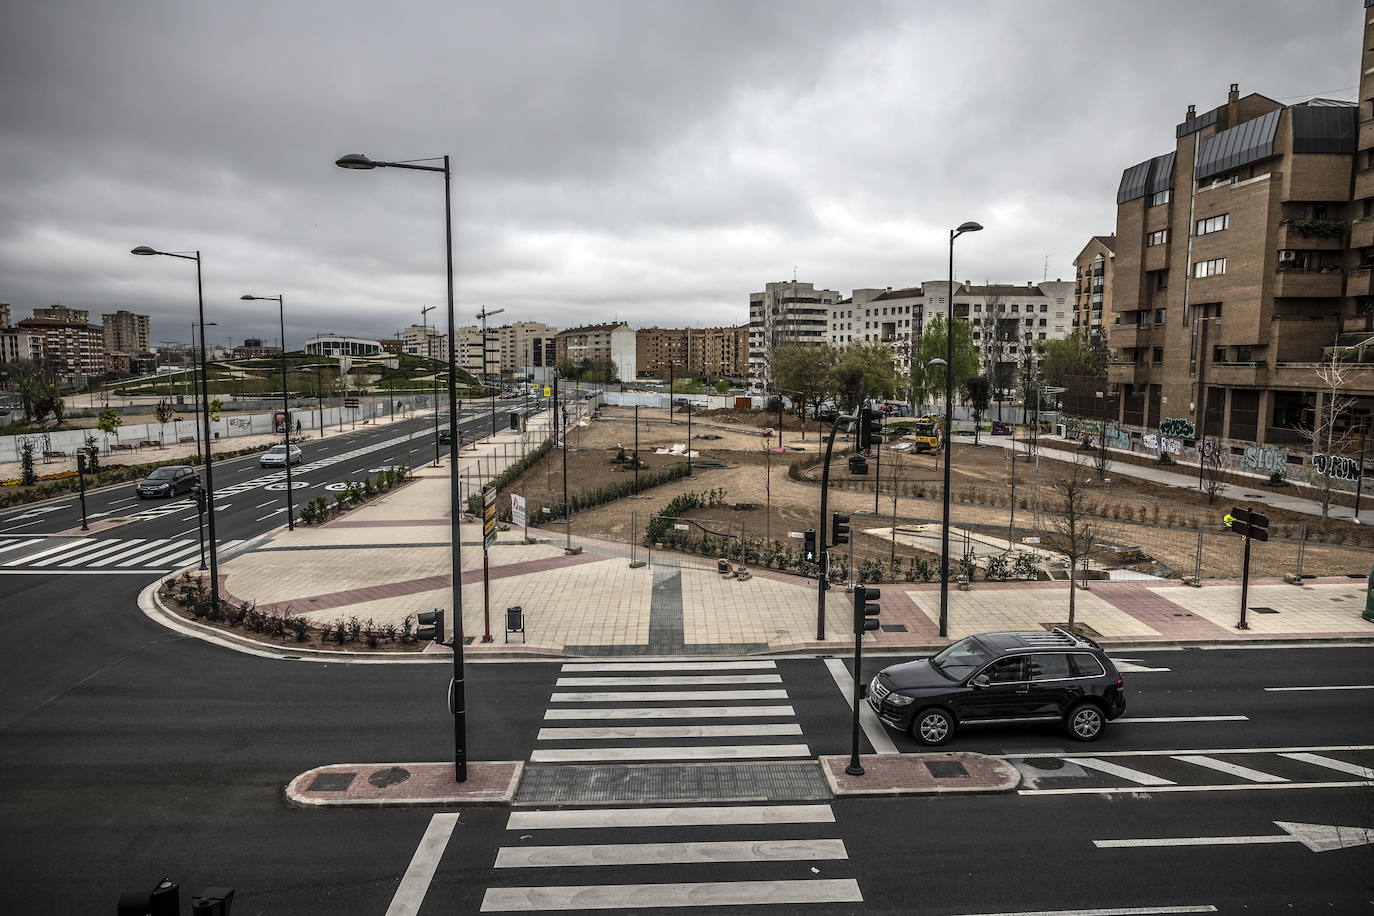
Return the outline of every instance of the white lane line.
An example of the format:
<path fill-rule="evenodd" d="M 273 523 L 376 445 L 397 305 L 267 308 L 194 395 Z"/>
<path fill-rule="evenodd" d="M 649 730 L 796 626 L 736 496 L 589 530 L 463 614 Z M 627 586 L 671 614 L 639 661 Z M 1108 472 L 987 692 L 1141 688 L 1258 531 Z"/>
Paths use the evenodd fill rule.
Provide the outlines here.
<path fill-rule="evenodd" d="M 1185 753 L 1204 754 L 1256 754 L 1296 752 L 1365 751 L 1374 750 L 1374 745 L 1329 745 L 1319 746 L 1259 747 L 1235 748 L 1147 750 L 1087 752 L 1080 754 L 1059 752 L 1059 753 L 1012 754 L 996 755 L 1003 759 L 1060 759 L 1071 760 L 1081 756 L 1098 757 L 1153 756 L 1172 756 Z"/>
<path fill-rule="evenodd" d="M 568 829 L 766 825 L 834 822 L 833 810 L 829 804 L 786 804 L 778 805 L 718 806 L 544 810 L 512 812 L 508 817 L 507 830 Z"/>
<path fill-rule="evenodd" d="M 746 661 L 702 662 L 689 660 L 680 662 L 612 663 L 564 663 L 561 667 L 562 673 L 597 672 L 670 671 L 680 670 L 713 671 L 760 669 L 776 669 L 776 661 Z"/>
<path fill-rule="evenodd" d="M 1149 793 L 1271 790 L 1324 789 L 1374 786 L 1374 781 L 1334 781 L 1332 782 L 1298 783 L 1293 782 L 1260 784 L 1250 783 L 1193 786 L 1189 785 L 1181 785 L 1153 787 L 1148 790 Z M 1135 787 L 1116 787 L 1110 788 L 1019 789 L 1017 795 L 1036 796 L 1094 794 L 1107 795 L 1146 791 Z"/>
<path fill-rule="evenodd" d="M 546 709 L 544 720 L 570 720 L 655 719 L 716 718 L 751 717 L 795 717 L 795 710 L 791 705 L 771 706 L 655 707 L 614 708 L 610 709 L 581 708 Z"/>
<path fill-rule="evenodd" d="M 1212 722 L 1249 721 L 1249 717 L 1244 715 L 1216 715 L 1212 716 L 1188 716 L 1136 717 L 1124 717 L 1114 720 L 1115 723 L 1148 724 L 1195 722 Z"/>
<path fill-rule="evenodd" d="M 1258 783 L 1285 783 L 1291 780 L 1237 764 L 1203 755 L 1174 755 L 1172 759 L 1190 763 Z"/>
<path fill-rule="evenodd" d="M 9 567 L 31 562 L 30 561 L 52 555 L 67 550 L 75 543 L 80 543 L 79 541 L 69 540 L 65 540 L 55 546 L 39 552 L 17 559 L 12 559 L 2 565 Z"/>
<path fill-rule="evenodd" d="M 0 546 L 0 552 L 4 552 L 43 542 L 46 538 L 29 538 L 10 544 Z"/>
<path fill-rule="evenodd" d="M 83 555 L 73 560 L 68 557 L 64 557 L 59 560 L 59 566 L 85 565 L 101 555 L 107 555 L 120 550 L 130 542 L 123 539 L 114 539 L 105 542 L 106 546 L 102 548 Z"/>
<path fill-rule="evenodd" d="M 155 558 L 164 554 L 179 553 L 184 551 L 191 542 L 187 540 L 179 539 L 171 543 L 155 549 L 135 555 L 116 564 L 119 567 L 124 568 L 136 565 L 147 565 Z"/>
<path fill-rule="evenodd" d="M 114 506 L 118 506 L 139 501 L 140 497 L 131 497 L 120 500 L 112 501 L 107 505 Z"/>
<path fill-rule="evenodd" d="M 867 702 L 861 702 L 859 713 L 860 725 L 874 750 L 878 755 L 895 755 L 900 753 L 883 725 Z M 842 659 L 833 658 L 825 660 L 826 667 L 830 672 L 847 704 L 853 709 L 854 684 L 847 668 Z"/>
<path fill-rule="evenodd" d="M 32 562 L 27 565 L 34 568 L 47 566 L 59 562 L 63 562 L 81 554 L 96 551 L 104 546 L 109 542 L 98 540 L 92 540 L 80 544 L 58 554 L 49 556 L 37 562 Z"/>
<path fill-rule="evenodd" d="M 645 676 L 640 677 L 632 676 L 582 677 L 571 678 L 561 676 L 556 680 L 555 687 L 577 688 L 582 687 L 649 686 L 690 686 L 772 684 L 782 684 L 782 677 L 776 674 L 724 674 L 717 675 Z"/>
<path fill-rule="evenodd" d="M 1306 686 L 1284 687 L 1271 687 L 1263 688 L 1267 692 L 1313 691 L 1350 690 L 1365 690 L 1374 689 L 1374 685 L 1329 685 L 1327 686 Z"/>
<path fill-rule="evenodd" d="M 258 522 L 271 518 L 278 512 L 274 512 L 267 515 L 258 518 L 253 521 Z M 277 510 L 280 511 L 285 511 L 283 510 Z"/>
<path fill-rule="evenodd" d="M 457 813 L 441 813 L 433 815 L 392 900 L 385 916 L 415 916 L 419 911 L 437 868 L 459 818 Z"/>
<path fill-rule="evenodd" d="M 1211 913 L 1218 912 L 1214 905 L 1183 905 L 1176 906 L 1116 907 L 1101 909 L 1086 909 L 1043 911 L 1027 911 L 975 914 L 960 914 L 960 916 L 1168 916 L 1172 914 Z"/>
<path fill-rule="evenodd" d="M 735 862 L 767 862 L 845 860 L 849 858 L 843 840 L 837 839 L 797 840 L 675 842 L 671 843 L 601 844 L 554 846 L 500 847 L 494 868 L 520 868 L 689 864 Z"/>
<path fill-rule="evenodd" d="M 553 727 L 540 728 L 537 740 L 683 739 L 737 737 L 798 736 L 803 732 L 799 724 L 745 724 L 741 725 L 617 726 L 557 728 Z"/>
<path fill-rule="evenodd" d="M 254 507 L 252 507 L 256 509 L 265 507 L 273 504 L 277 501 L 274 499 L 265 502 Z"/>
<path fill-rule="evenodd" d="M 91 567 L 101 567 L 144 551 L 159 545 L 164 545 L 170 542 L 170 539 L 151 539 L 145 543 L 139 543 L 144 539 L 131 539 L 125 542 L 128 549 L 89 563 Z"/>
<path fill-rule="evenodd" d="M 195 559 L 199 559 L 200 547 L 197 543 L 187 547 L 185 550 L 179 551 L 163 556 L 156 561 L 156 566 L 174 569 Z M 225 549 L 222 545 L 221 550 Z"/>
<path fill-rule="evenodd" d="M 756 689 L 748 690 L 655 691 L 598 692 L 580 693 L 553 693 L 550 702 L 559 703 L 611 703 L 667 701 L 746 700 L 750 699 L 771 700 L 784 700 L 788 698 L 786 690 Z"/>
<path fill-rule="evenodd" d="M 1322 755 L 1307 753 L 1284 753 L 1279 756 L 1356 776 L 1365 779 L 1374 779 L 1374 768 L 1362 766 Z"/>
<path fill-rule="evenodd" d="M 1173 781 L 1106 761 L 1090 757 L 1075 758 L 1074 763 L 1087 768 L 1125 779 L 1140 785 L 1154 786 L 1175 785 Z"/>
<path fill-rule="evenodd" d="M 1153 667 L 1145 665 L 1138 659 L 1119 659 L 1115 657 L 1110 657 L 1113 663 L 1120 673 L 1152 673 L 1169 672 L 1171 669 L 1167 667 Z"/>
<path fill-rule="evenodd" d="M 861 903 L 863 898 L 855 879 L 803 879 L 798 880 L 748 881 L 658 884 L 582 885 L 567 886 L 490 888 L 485 892 L 481 912 L 520 912 L 597 909 L 643 909 L 677 907 L 762 906 L 809 903 Z"/>
<path fill-rule="evenodd" d="M 594 749 L 545 749 L 532 751 L 530 760 L 534 763 L 557 763 L 599 761 L 641 761 L 727 759 L 792 758 L 813 756 L 806 744 L 762 745 L 687 746 L 683 747 L 613 747 Z"/>

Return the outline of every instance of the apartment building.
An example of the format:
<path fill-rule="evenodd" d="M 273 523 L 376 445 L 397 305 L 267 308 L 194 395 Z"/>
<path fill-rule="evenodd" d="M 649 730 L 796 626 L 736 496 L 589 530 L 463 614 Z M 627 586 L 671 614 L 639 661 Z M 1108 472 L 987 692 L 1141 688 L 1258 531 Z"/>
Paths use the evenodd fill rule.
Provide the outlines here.
<path fill-rule="evenodd" d="M 11 305 L 7 303 L 0 303 L 0 328 L 7 328 L 12 326 L 12 312 Z"/>
<path fill-rule="evenodd" d="M 447 359 L 447 335 L 440 333 L 435 327 L 411 325 L 401 330 L 402 351 L 406 354 L 434 359 Z"/>
<path fill-rule="evenodd" d="M 693 328 L 641 328 L 636 333 L 637 378 L 665 379 L 670 369 L 679 377 L 740 380 L 746 377 L 748 370 L 748 325 L 733 327 Z"/>
<path fill-rule="evenodd" d="M 43 353 L 43 335 L 0 324 L 0 364 L 17 362 L 21 360 L 41 360 Z"/>
<path fill-rule="evenodd" d="M 1075 277 L 1072 329 L 1089 339 L 1098 334 L 1105 334 L 1104 315 L 1110 320 L 1114 312 L 1112 305 L 1112 288 L 1116 241 L 1115 235 L 1093 236 L 1074 261 Z"/>
<path fill-rule="evenodd" d="M 841 298 L 838 292 L 831 290 L 817 290 L 812 283 L 795 281 L 766 283 L 764 291 L 750 294 L 748 344 L 748 371 L 751 387 L 765 389 L 772 383 L 768 374 L 772 354 L 783 347 L 790 345 L 812 346 L 828 342 L 831 332 L 831 309 Z"/>
<path fill-rule="evenodd" d="M 555 363 L 566 360 L 579 364 L 583 359 L 595 361 L 610 360 L 615 363 L 619 379 L 632 379 L 637 377 L 636 333 L 623 321 L 602 324 L 583 326 L 560 331 L 555 336 Z"/>
<path fill-rule="evenodd" d="M 41 342 L 41 357 L 52 365 L 66 382 L 77 382 L 88 376 L 103 374 L 107 370 L 103 329 L 86 321 L 36 317 L 19 321 L 15 326 L 18 332 L 38 338 Z M 30 354 L 34 350 L 30 342 Z"/>
<path fill-rule="evenodd" d="M 72 308 L 57 304 L 47 307 L 33 309 L 33 318 L 90 324 L 90 310 Z"/>
<path fill-rule="evenodd" d="M 107 313 L 102 315 L 106 350 L 128 353 L 145 352 L 149 350 L 150 320 L 149 316 L 136 314 L 126 310 L 120 310 L 114 313 Z"/>
<path fill-rule="evenodd" d="M 554 343 L 558 330 L 544 323 L 533 321 L 517 321 L 497 327 L 489 327 L 487 331 L 487 372 L 509 378 L 519 374 L 528 377 L 537 374 L 534 370 L 553 366 L 556 360 L 553 356 L 556 346 Z"/>
<path fill-rule="evenodd" d="M 1299 429 L 1323 398 L 1315 369 L 1332 352 L 1359 365 L 1347 393 L 1361 399 L 1356 413 L 1364 413 L 1374 394 L 1374 352 L 1366 365 L 1365 347 L 1374 344 L 1374 302 L 1369 293 L 1369 268 L 1374 259 L 1374 131 L 1359 125 L 1360 114 L 1370 117 L 1374 82 L 1367 73 L 1362 80 L 1363 113 L 1355 104 L 1318 98 L 1288 106 L 1259 94 L 1243 96 L 1233 83 L 1224 104 L 1198 115 L 1193 105 L 1175 131 L 1175 149 L 1125 169 L 1117 194 L 1117 227 L 1108 342 L 1113 354 L 1108 380 L 1120 391 L 1120 421 L 1149 430 L 1169 418 L 1188 420 L 1199 434 L 1274 444 L 1302 441 Z M 1365 24 L 1365 48 L 1374 45 L 1374 26 Z M 1364 70 L 1374 67 L 1374 53 L 1365 50 Z"/>

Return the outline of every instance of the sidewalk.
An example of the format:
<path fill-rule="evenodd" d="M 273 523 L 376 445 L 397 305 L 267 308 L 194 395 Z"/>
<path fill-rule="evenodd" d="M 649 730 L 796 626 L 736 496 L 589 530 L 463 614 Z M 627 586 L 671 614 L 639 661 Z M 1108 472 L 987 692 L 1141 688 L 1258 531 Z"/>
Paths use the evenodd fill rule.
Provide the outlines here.
<path fill-rule="evenodd" d="M 516 529 L 500 532 L 490 551 L 490 621 L 494 642 L 485 643 L 481 532 L 476 522 L 462 524 L 463 632 L 473 639 L 468 652 L 573 655 L 696 655 L 845 649 L 852 644 L 850 598 L 841 587 L 827 591 L 825 640 L 818 640 L 815 581 L 761 569 L 744 581 L 718 575 L 709 559 L 636 549 L 633 557 L 651 564 L 632 569 L 630 545 L 580 537 L 574 520 L 572 541 L 582 552 L 568 556 L 561 529 L 530 529 L 531 543 Z M 222 565 L 226 595 L 256 602 L 260 610 L 289 610 L 320 624 L 354 616 L 399 626 L 406 616 L 451 605 L 447 466 L 417 468 L 416 481 L 322 526 L 282 530 Z M 1243 640 L 1374 639 L 1374 623 L 1362 620 L 1366 582 L 1342 576 L 1289 585 L 1276 578 L 1251 579 L 1249 630 L 1238 631 L 1239 583 L 1220 579 L 1192 589 L 1175 580 L 1099 581 L 1077 595 L 1077 620 L 1103 641 L 1118 645 L 1222 644 Z M 987 630 L 1037 630 L 1066 622 L 1067 586 L 1061 582 L 977 582 L 971 591 L 949 591 L 949 639 Z M 945 644 L 938 634 L 939 587 L 929 583 L 892 583 L 881 586 L 882 628 L 866 641 L 877 649 L 916 650 Z M 518 457 L 518 433 L 504 432 L 464 452 L 459 464 L 463 476 L 495 474 Z M 504 634 L 505 608 L 518 605 L 525 611 L 527 641 Z"/>

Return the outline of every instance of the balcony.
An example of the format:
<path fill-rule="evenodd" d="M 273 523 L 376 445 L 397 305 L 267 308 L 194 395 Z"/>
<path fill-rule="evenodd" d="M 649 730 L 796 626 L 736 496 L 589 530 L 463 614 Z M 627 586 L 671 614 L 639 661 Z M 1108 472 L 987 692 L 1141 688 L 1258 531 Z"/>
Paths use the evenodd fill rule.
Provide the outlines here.
<path fill-rule="evenodd" d="M 1349 271 L 1347 285 L 1347 295 L 1354 297 L 1361 297 L 1370 295 L 1370 286 L 1371 268 L 1365 267 Z"/>
<path fill-rule="evenodd" d="M 1211 384 L 1223 385 L 1256 386 L 1265 384 L 1268 376 L 1267 364 L 1263 361 L 1213 362 L 1208 369 L 1206 381 Z"/>
<path fill-rule="evenodd" d="M 1354 200 L 1361 200 L 1374 196 L 1374 168 L 1367 168 L 1357 172 L 1354 185 Z"/>
<path fill-rule="evenodd" d="M 1278 234 L 1278 247 L 1282 249 L 1337 250 L 1344 248 L 1345 221 L 1328 219 L 1283 219 Z"/>
<path fill-rule="evenodd" d="M 1356 249 L 1374 246 L 1374 218 L 1357 219 L 1351 224 L 1350 239 L 1350 247 Z"/>
<path fill-rule="evenodd" d="M 1115 349 L 1133 349 L 1149 346 L 1150 325 L 1120 324 L 1111 326 L 1108 332 L 1108 346 Z"/>
<path fill-rule="evenodd" d="M 1135 385 L 1144 384 L 1150 379 L 1150 365 L 1144 362 L 1112 361 L 1108 365 L 1108 381 L 1112 384 L 1124 384 Z"/>
<path fill-rule="evenodd" d="M 1366 150 L 1374 147 L 1374 118 L 1367 118 L 1362 120 L 1359 127 L 1358 142 L 1358 148 L 1362 150 Z"/>
<path fill-rule="evenodd" d="M 1280 267 L 1276 274 L 1273 291 L 1274 297 L 1299 297 L 1304 298 L 1339 297 L 1343 295 L 1343 275 L 1340 269 L 1335 267 L 1319 268 L 1290 268 Z"/>
<path fill-rule="evenodd" d="M 1278 362 L 1269 377 L 1271 387 L 1291 389 L 1308 390 L 1320 389 L 1326 386 L 1317 375 L 1317 371 L 1329 364 L 1322 362 Z M 1346 394 L 1357 395 L 1374 392 L 1374 363 L 1342 363 L 1343 367 L 1349 370 L 1343 387 Z"/>

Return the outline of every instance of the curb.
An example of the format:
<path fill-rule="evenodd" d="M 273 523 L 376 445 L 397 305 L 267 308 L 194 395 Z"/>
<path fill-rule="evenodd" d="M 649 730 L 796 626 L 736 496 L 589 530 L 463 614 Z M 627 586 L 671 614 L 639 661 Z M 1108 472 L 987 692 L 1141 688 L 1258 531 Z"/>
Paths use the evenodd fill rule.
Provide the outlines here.
<path fill-rule="evenodd" d="M 861 777 L 836 774 L 851 758 L 847 755 L 826 755 L 816 758 L 830 788 L 836 798 L 872 796 L 977 795 L 1005 794 L 1015 791 L 1021 782 L 1021 776 L 1016 768 L 1002 759 L 974 752 L 950 752 L 929 754 L 869 755 L 866 761 L 868 768 L 899 769 L 910 770 L 909 774 L 878 773 Z M 992 772 L 961 784 L 968 774 L 962 777 L 937 779 L 921 768 L 928 762 L 949 762 Z M 860 780 L 872 780 L 872 786 L 859 787 L 849 784 Z M 898 780 L 913 777 L 925 784 Z"/>
<path fill-rule="evenodd" d="M 289 805 L 305 808 L 334 807 L 406 807 L 428 805 L 442 806 L 459 805 L 511 805 L 523 775 L 525 763 L 521 761 L 483 761 L 468 763 L 469 777 L 489 775 L 499 787 L 487 787 L 454 792 L 438 790 L 437 785 L 467 785 L 452 782 L 453 762 L 342 764 L 332 764 L 315 767 L 296 776 L 283 789 Z M 371 776 L 365 781 L 376 789 L 362 789 L 366 796 L 308 794 L 307 781 L 313 783 L 317 776 L 349 776 L 343 789 L 323 791 L 345 791 L 352 788 L 356 776 L 371 770 Z M 370 780 L 381 774 L 397 770 L 405 772 L 400 781 L 380 785 Z M 428 788 L 432 790 L 427 794 L 396 795 L 372 794 L 385 792 L 394 787 L 405 786 L 405 791 Z M 507 768 L 511 771 L 508 778 L 503 778 L 501 771 Z M 412 775 L 419 775 L 421 779 L 411 783 Z"/>

